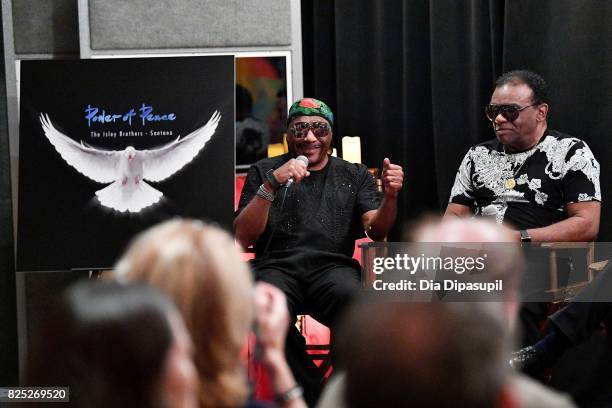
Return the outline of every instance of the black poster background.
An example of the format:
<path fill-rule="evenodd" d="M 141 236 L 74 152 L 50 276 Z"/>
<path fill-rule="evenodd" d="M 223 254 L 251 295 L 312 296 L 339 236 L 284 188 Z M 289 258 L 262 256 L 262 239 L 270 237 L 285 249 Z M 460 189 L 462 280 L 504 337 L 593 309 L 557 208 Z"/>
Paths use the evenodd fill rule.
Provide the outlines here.
<path fill-rule="evenodd" d="M 133 236 L 147 227 L 174 216 L 197 218 L 214 222 L 227 229 L 231 228 L 234 190 L 234 56 L 209 56 L 201 57 L 151 58 L 55 61 L 24 61 L 21 65 L 20 143 L 17 271 L 48 271 L 78 268 L 106 268 L 112 266 Z M 192 162 L 168 179 L 150 185 L 164 194 L 163 201 L 138 213 L 120 213 L 101 206 L 95 197 L 95 192 L 107 185 L 90 180 L 64 161 L 45 136 L 39 120 L 40 112 L 48 114 L 54 126 L 60 131 L 77 141 L 108 150 L 122 150 L 130 144 L 137 149 L 154 148 L 186 135 L 205 124 L 216 109 L 221 113 L 221 119 L 214 135 Z M 137 114 L 130 125 L 126 122 L 104 123 L 92 122 L 89 128 L 84 114 L 88 104 L 110 113 L 123 114 L 134 108 Z M 153 113 L 164 114 L 175 113 L 176 121 L 149 122 L 143 126 L 138 114 L 142 103 L 153 107 Z M 143 137 L 92 137 L 90 132 L 116 132 L 128 130 L 145 132 Z M 172 136 L 146 136 L 148 130 L 172 130 Z"/>

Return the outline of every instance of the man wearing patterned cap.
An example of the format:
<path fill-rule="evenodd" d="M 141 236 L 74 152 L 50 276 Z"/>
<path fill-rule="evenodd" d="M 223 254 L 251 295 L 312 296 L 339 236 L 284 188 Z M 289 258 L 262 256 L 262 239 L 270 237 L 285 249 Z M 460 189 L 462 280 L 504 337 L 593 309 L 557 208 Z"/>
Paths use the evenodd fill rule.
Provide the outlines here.
<path fill-rule="evenodd" d="M 276 285 L 286 293 L 290 312 L 296 314 L 310 314 L 325 325 L 332 326 L 342 307 L 361 286 L 359 264 L 352 257 L 355 239 L 363 237 L 365 231 L 372 240 L 383 240 L 395 221 L 397 196 L 403 182 L 403 169 L 384 158 L 382 176 L 384 194 L 381 200 L 374 179 L 364 164 L 354 164 L 331 156 L 333 114 L 326 104 L 313 98 L 305 98 L 295 102 L 288 113 L 287 140 L 289 150 L 287 154 L 258 161 L 249 170 L 241 196 L 234 224 L 236 240 L 245 247 L 253 245 L 256 252 L 254 267 L 255 279 Z"/>

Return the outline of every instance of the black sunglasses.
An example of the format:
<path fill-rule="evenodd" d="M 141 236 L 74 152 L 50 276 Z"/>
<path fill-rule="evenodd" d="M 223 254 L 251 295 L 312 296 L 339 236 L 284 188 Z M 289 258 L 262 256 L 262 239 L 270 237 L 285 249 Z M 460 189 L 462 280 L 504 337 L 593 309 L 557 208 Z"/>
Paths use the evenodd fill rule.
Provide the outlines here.
<path fill-rule="evenodd" d="M 485 107 L 485 115 L 490 121 L 494 121 L 497 116 L 501 114 L 506 120 L 512 122 L 516 120 L 519 116 L 521 111 L 527 108 L 538 105 L 538 102 L 530 105 L 522 107 L 522 108 L 516 105 L 498 105 L 490 104 Z"/>
<path fill-rule="evenodd" d="M 290 129 L 292 133 L 295 138 L 300 139 L 305 138 L 307 135 L 309 130 L 312 130 L 313 134 L 318 138 L 322 138 L 329 134 L 331 129 L 329 125 L 324 122 L 297 122 L 292 125 Z"/>

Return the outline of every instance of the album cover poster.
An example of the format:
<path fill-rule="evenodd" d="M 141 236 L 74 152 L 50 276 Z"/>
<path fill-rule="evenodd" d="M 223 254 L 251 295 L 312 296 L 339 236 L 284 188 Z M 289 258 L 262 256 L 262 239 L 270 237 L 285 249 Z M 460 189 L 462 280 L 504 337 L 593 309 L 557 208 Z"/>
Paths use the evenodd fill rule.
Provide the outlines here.
<path fill-rule="evenodd" d="M 20 124 L 17 271 L 46 271 L 111 267 L 137 233 L 164 220 L 178 216 L 206 220 L 229 230 L 232 222 L 234 173 L 234 56 L 25 61 L 21 65 L 20 88 Z"/>

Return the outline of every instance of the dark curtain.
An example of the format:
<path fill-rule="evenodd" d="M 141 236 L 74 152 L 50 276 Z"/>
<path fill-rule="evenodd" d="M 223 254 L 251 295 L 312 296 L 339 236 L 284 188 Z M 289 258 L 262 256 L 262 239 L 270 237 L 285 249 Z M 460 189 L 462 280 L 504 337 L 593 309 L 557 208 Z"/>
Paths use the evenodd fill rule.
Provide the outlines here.
<path fill-rule="evenodd" d="M 548 82 L 551 96 L 549 127 L 586 140 L 601 165 L 601 183 L 603 195 L 603 208 L 599 241 L 612 241 L 612 214 L 610 184 L 612 145 L 609 130 L 612 126 L 611 96 L 612 92 L 612 2 L 601 0 L 588 1 L 560 0 L 376 0 L 367 1 L 331 0 L 302 0 L 302 21 L 304 94 L 328 101 L 336 114 L 335 144 L 345 135 L 361 135 L 363 160 L 369 167 L 381 167 L 384 156 L 402 165 L 406 173 L 405 186 L 400 198 L 399 223 L 390 238 L 401 239 L 403 229 L 425 212 L 441 213 L 445 208 L 458 166 L 469 146 L 496 136 L 482 113 L 492 93 L 494 80 L 505 71 L 526 68 L 540 73 Z"/>
<path fill-rule="evenodd" d="M 9 146 L 7 110 L 5 64 L 4 57 L 4 51 L 0 55 L 0 384 L 5 386 L 16 385 L 17 379 L 17 340 L 14 258 L 12 208 L 10 173 Z M 0 41 L 3 45 L 3 36 L 2 23 L 0 20 Z"/>

